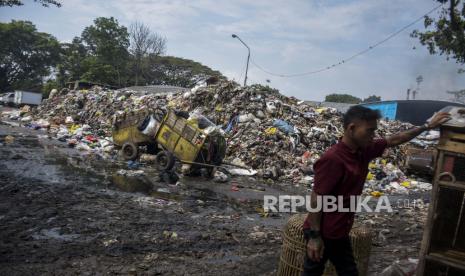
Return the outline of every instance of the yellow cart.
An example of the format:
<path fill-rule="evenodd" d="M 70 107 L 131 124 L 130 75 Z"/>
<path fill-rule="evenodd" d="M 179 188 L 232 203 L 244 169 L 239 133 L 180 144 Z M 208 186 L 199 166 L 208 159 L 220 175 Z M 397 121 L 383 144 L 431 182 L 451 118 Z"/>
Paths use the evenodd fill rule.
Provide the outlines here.
<path fill-rule="evenodd" d="M 210 175 L 216 166 L 221 165 L 226 152 L 226 141 L 221 130 L 217 129 L 215 125 L 205 117 L 199 114 L 192 115 L 188 118 L 187 114 L 169 109 L 163 119 L 157 127 L 155 138 L 156 143 L 164 150 L 157 154 L 156 161 L 160 170 L 170 170 L 174 165 L 176 160 L 182 163 L 190 165 L 195 169 L 205 167 Z"/>
<path fill-rule="evenodd" d="M 149 151 L 154 152 L 157 148 L 156 142 L 154 138 L 144 134 L 138 129 L 139 125 L 149 116 L 150 112 L 147 110 L 134 113 L 124 114 L 123 116 L 114 119 L 112 132 L 113 142 L 116 146 L 121 148 L 121 154 L 125 160 L 132 160 L 136 159 L 139 153 L 139 146 L 147 146 Z"/>

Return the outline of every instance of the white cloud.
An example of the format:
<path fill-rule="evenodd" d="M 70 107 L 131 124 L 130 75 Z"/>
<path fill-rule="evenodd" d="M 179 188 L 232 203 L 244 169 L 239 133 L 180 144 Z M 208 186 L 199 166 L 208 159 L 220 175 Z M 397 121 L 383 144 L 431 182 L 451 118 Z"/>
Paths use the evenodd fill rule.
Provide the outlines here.
<path fill-rule="evenodd" d="M 60 9 L 15 8 L 15 15 L 0 14 L 0 18 L 31 18 L 42 31 L 50 32 L 60 39 L 68 40 L 82 32 L 83 28 L 91 24 L 94 18 L 101 16 L 113 16 L 126 26 L 137 19 L 168 38 L 168 54 L 196 60 L 233 78 L 242 83 L 245 69 L 246 49 L 241 43 L 231 37 L 232 32 L 237 34 L 252 48 L 252 59 L 270 71 L 289 74 L 315 70 L 339 61 L 369 46 L 417 18 L 435 5 L 435 1 L 409 0 L 358 0 L 340 1 L 318 0 L 291 0 L 286 2 L 274 0 L 215 0 L 198 0 L 194 1 L 180 0 L 121 0 L 115 1 L 67 0 Z M 417 41 L 409 37 L 410 29 L 372 51 L 344 65 L 323 73 L 297 78 L 281 78 L 270 76 L 250 64 L 249 75 L 250 80 L 266 84 L 266 78 L 271 80 L 271 86 L 281 89 L 283 93 L 307 99 L 323 99 L 328 92 L 346 92 L 361 97 L 376 93 L 387 99 L 403 98 L 405 91 L 418 74 L 423 73 L 425 78 L 422 97 L 435 97 L 435 92 L 465 86 L 464 80 L 455 76 L 456 64 L 444 61 L 444 57 L 431 57 Z M 415 51 L 411 49 L 415 44 L 419 49 Z M 420 22 L 415 28 L 423 28 Z"/>

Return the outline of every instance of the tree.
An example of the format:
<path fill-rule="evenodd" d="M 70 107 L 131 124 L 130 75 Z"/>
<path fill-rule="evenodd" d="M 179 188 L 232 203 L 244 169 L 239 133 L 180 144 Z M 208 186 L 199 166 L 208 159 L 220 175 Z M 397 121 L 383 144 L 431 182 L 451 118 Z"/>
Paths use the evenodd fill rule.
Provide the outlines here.
<path fill-rule="evenodd" d="M 23 1 L 19 0 L 0 0 L 0 7 L 5 6 L 13 7 L 14 6 L 19 6 L 24 5 Z M 59 1 L 53 0 L 34 0 L 34 2 L 39 2 L 42 6 L 47 7 L 48 7 L 51 5 L 58 6 L 56 7 L 61 7 L 61 3 Z"/>
<path fill-rule="evenodd" d="M 57 81 L 53 79 L 49 79 L 43 83 L 42 90 L 42 94 L 44 99 L 48 98 L 52 89 L 57 89 L 60 87 L 61 87 L 57 82 Z"/>
<path fill-rule="evenodd" d="M 365 103 L 368 103 L 381 101 L 381 96 L 372 95 L 366 98 L 361 102 Z"/>
<path fill-rule="evenodd" d="M 16 21 L 14 20 L 9 23 L 0 23 L 0 36 L 3 40 L 0 44 L 0 91 L 6 91 L 16 89 L 40 90 L 43 82 L 43 78 L 50 74 L 51 67 L 58 63 L 60 46 L 57 40 L 49 34 L 38 32 L 33 24 L 28 21 Z"/>
<path fill-rule="evenodd" d="M 82 42 L 82 39 L 79 37 L 75 37 L 71 43 L 61 43 L 61 61 L 57 68 L 57 81 L 60 86 L 64 86 L 65 83 L 71 81 L 80 80 L 81 78 L 88 69 L 85 65 L 88 65 L 89 62 L 86 63 L 86 59 L 88 58 L 88 53 L 86 48 Z"/>
<path fill-rule="evenodd" d="M 84 73 L 81 77 L 80 80 L 98 83 L 108 85 L 117 85 L 121 88 L 120 80 L 121 80 L 120 76 L 120 72 L 115 69 L 112 65 L 100 62 L 97 57 L 93 56 L 89 56 L 83 61 L 83 65 L 86 69 Z"/>
<path fill-rule="evenodd" d="M 92 74 L 87 74 L 87 77 L 92 78 L 86 80 L 97 82 L 105 83 L 122 87 L 122 73 L 127 67 L 129 56 L 128 50 L 129 44 L 129 35 L 126 27 L 119 25 L 117 20 L 112 17 L 109 18 L 101 17 L 94 19 L 94 24 L 85 28 L 81 36 L 83 41 L 88 48 L 89 54 L 93 56 L 91 63 L 95 65 L 100 69 L 105 71 L 101 72 L 102 78 L 98 72 L 94 70 Z"/>
<path fill-rule="evenodd" d="M 361 99 L 348 94 L 330 94 L 325 97 L 325 101 L 328 102 L 346 103 L 353 104 L 357 104 L 361 102 Z"/>
<path fill-rule="evenodd" d="M 148 71 L 144 73 L 144 78 L 147 80 L 148 84 L 165 85 L 173 85 L 187 88 L 191 88 L 203 81 L 212 76 L 216 76 L 220 79 L 225 79 L 225 77 L 218 71 L 213 70 L 210 68 L 197 62 L 187 59 L 169 56 L 159 56 L 157 57 L 149 57 L 145 60 L 149 62 Z"/>
<path fill-rule="evenodd" d="M 444 4 L 448 4 L 443 7 L 438 19 L 434 19 L 426 15 L 424 21 L 425 31 L 421 32 L 415 29 L 410 36 L 419 38 L 421 44 L 426 45 L 431 55 L 438 53 L 441 55 L 445 54 L 447 58 L 451 57 L 461 64 L 465 63 L 465 3 L 461 0 L 435 0 Z"/>
<path fill-rule="evenodd" d="M 133 72 L 135 76 L 135 86 L 139 85 L 139 78 L 143 70 L 143 58 L 152 57 L 156 57 L 160 55 L 165 53 L 166 49 L 166 39 L 156 33 L 152 32 L 149 27 L 140 22 L 135 22 L 130 25 L 129 31 L 130 37 L 130 46 L 129 50 L 132 55 L 134 65 Z"/>

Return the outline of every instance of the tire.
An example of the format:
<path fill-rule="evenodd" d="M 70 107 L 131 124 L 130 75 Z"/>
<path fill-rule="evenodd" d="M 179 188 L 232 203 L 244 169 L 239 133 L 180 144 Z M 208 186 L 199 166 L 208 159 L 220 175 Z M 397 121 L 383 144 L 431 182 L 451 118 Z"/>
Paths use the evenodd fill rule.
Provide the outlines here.
<path fill-rule="evenodd" d="M 173 155 L 172 154 L 168 152 L 163 150 L 164 151 L 160 151 L 156 156 L 156 162 L 158 169 L 162 171 L 165 170 L 171 170 L 173 167 L 175 163 L 175 159 Z"/>
<path fill-rule="evenodd" d="M 139 153 L 138 148 L 134 143 L 130 142 L 125 142 L 127 143 L 124 143 L 121 150 L 123 158 L 128 161 L 130 160 L 134 160 L 137 158 L 138 154 Z"/>

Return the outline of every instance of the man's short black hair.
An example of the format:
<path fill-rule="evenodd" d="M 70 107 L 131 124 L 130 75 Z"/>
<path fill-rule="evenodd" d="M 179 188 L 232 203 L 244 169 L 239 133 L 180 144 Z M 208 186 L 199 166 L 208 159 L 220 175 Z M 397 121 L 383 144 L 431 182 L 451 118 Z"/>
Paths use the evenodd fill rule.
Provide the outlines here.
<path fill-rule="evenodd" d="M 374 110 L 363 106 L 357 105 L 349 108 L 349 109 L 345 114 L 343 118 L 343 125 L 344 129 L 346 129 L 350 123 L 354 122 L 355 120 L 359 120 L 368 121 L 377 120 L 381 118 L 381 116 L 378 110 Z"/>

